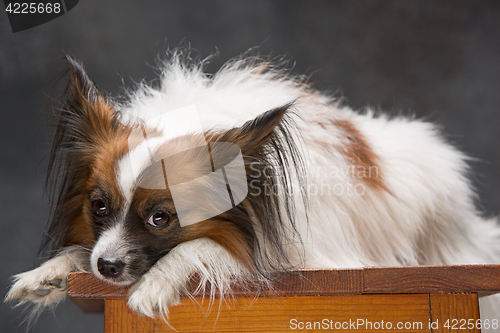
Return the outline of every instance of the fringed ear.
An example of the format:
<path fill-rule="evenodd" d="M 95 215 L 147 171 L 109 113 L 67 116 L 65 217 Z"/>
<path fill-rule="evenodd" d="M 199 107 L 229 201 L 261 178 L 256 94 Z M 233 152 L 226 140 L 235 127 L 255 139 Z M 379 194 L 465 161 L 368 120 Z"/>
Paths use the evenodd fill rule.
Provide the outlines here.
<path fill-rule="evenodd" d="M 81 110 L 81 111 L 85 110 L 90 106 L 97 104 L 101 97 L 95 86 L 94 82 L 88 76 L 82 64 L 76 60 L 69 54 L 65 56 L 69 64 L 71 77 L 67 90 L 67 106 L 73 109 Z"/>
<path fill-rule="evenodd" d="M 254 235 L 253 252 L 256 258 L 257 269 L 263 274 L 271 268 L 278 270 L 290 269 L 291 265 L 284 244 L 297 244 L 301 242 L 295 221 L 295 211 L 297 203 L 294 199 L 295 193 L 304 200 L 304 210 L 307 211 L 307 204 L 305 194 L 305 174 L 299 139 L 293 119 L 289 114 L 293 103 L 288 104 L 272 109 L 247 122 L 240 127 L 234 128 L 222 133 L 207 134 L 207 142 L 229 142 L 237 144 L 242 151 L 245 166 L 248 188 L 248 193 L 245 200 L 235 209 L 231 210 L 226 214 L 233 214 L 233 220 L 238 221 L 238 225 L 244 225 L 245 234 Z M 292 186 L 293 179 L 297 180 L 298 186 Z M 262 240 L 255 236 L 258 233 L 263 235 Z"/>
<path fill-rule="evenodd" d="M 83 195 L 84 182 L 88 179 L 95 155 L 94 149 L 112 140 L 124 127 L 118 120 L 118 115 L 114 109 L 98 91 L 81 64 L 68 54 L 66 58 L 69 64 L 70 79 L 68 83 L 52 145 L 46 179 L 46 185 L 51 198 L 51 221 L 40 251 L 51 242 L 54 252 L 71 242 L 71 232 L 88 233 L 91 239 L 91 229 L 83 231 L 68 227 L 79 217 L 81 209 L 79 205 L 79 196 Z"/>
<path fill-rule="evenodd" d="M 281 124 L 293 103 L 288 103 L 288 104 L 272 109 L 247 122 L 240 127 L 229 130 L 217 138 L 217 141 L 229 142 L 236 143 L 241 149 L 244 155 L 253 155 L 261 151 L 263 145 L 270 141 L 277 132 L 282 132 Z"/>
<path fill-rule="evenodd" d="M 69 130 L 74 140 L 84 143 L 94 143 L 96 139 L 104 139 L 110 135 L 116 124 L 116 115 L 113 108 L 99 92 L 95 86 L 94 82 L 88 76 L 82 64 L 69 55 L 66 58 L 70 66 L 71 77 L 66 90 L 66 95 L 62 112 L 60 118 L 59 127 L 66 126 L 65 130 Z"/>

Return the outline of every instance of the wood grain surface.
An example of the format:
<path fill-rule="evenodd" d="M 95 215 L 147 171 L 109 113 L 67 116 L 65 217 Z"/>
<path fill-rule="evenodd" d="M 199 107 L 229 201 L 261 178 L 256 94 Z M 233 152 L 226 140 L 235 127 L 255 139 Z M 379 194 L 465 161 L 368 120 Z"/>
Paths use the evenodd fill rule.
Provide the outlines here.
<path fill-rule="evenodd" d="M 458 265 L 456 266 L 413 266 L 391 267 L 377 267 L 353 269 L 321 270 L 296 271 L 276 276 L 277 283 L 274 283 L 274 290 L 267 290 L 261 291 L 256 288 L 243 288 L 239 286 L 233 286 L 234 296 L 247 296 L 251 297 L 258 293 L 266 295 L 317 295 L 373 293 L 419 293 L 474 292 L 482 296 L 500 292 L 500 265 Z M 76 272 L 69 275 L 68 282 L 68 294 L 69 298 L 109 299 L 127 297 L 128 288 L 114 285 L 105 282 L 88 273 Z M 195 293 L 197 285 L 197 280 L 194 276 L 188 289 L 196 296 L 205 296 L 210 294 L 210 285 L 206 289 L 205 294 Z"/>
<path fill-rule="evenodd" d="M 309 331 L 325 330 L 378 331 L 384 328 L 396 332 L 442 332 L 455 331 L 453 319 L 457 320 L 455 327 L 462 328 L 461 332 L 479 332 L 477 322 L 479 318 L 478 295 L 492 294 L 500 291 L 500 265 L 464 265 L 460 266 L 433 266 L 377 267 L 353 269 L 298 271 L 275 276 L 276 282 L 272 290 L 234 286 L 234 297 L 222 300 L 208 298 L 210 285 L 205 293 L 197 294 L 195 298 L 182 297 L 181 305 L 171 307 L 168 324 L 162 318 L 150 319 L 133 313 L 126 305 L 127 288 L 105 283 L 89 273 L 72 273 L 68 280 L 68 295 L 83 311 L 101 311 L 105 302 L 105 333 L 150 332 L 276 332 L 300 330 Z M 188 290 L 194 291 L 199 282 L 195 275 L 191 280 Z"/>
<path fill-rule="evenodd" d="M 231 301 L 221 303 L 216 299 L 210 308 L 207 300 L 200 302 L 199 306 L 193 306 L 192 300 L 184 299 L 182 305 L 170 308 L 170 318 L 168 326 L 161 320 L 156 320 L 155 333 L 177 332 L 268 332 L 301 331 L 341 330 L 343 325 L 345 331 L 360 332 L 378 331 L 389 325 L 396 332 L 398 323 L 410 322 L 412 327 L 404 332 L 428 332 L 430 314 L 429 299 L 427 295 L 415 294 L 413 295 L 365 295 L 361 297 L 354 295 L 342 295 L 318 297 L 314 296 L 292 296 L 280 298 L 262 297 L 255 299 L 246 297 Z"/>
<path fill-rule="evenodd" d="M 430 303 L 432 314 L 432 321 L 438 325 L 432 331 L 436 333 L 455 332 L 481 332 L 480 325 L 478 325 L 478 319 L 480 318 L 477 294 L 470 293 L 466 294 L 430 294 Z"/>
<path fill-rule="evenodd" d="M 126 304 L 126 301 L 122 299 L 110 299 L 105 301 L 105 315 L 104 332 L 106 333 L 110 332 L 119 333 L 153 333 L 155 325 L 154 320 L 151 318 L 137 315 L 132 312 Z"/>

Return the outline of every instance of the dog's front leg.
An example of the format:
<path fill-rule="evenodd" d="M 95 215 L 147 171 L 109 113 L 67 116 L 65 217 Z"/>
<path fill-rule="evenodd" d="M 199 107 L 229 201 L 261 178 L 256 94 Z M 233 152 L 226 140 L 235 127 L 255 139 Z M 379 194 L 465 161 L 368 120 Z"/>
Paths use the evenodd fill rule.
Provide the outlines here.
<path fill-rule="evenodd" d="M 180 294 L 186 292 L 186 285 L 192 275 L 196 272 L 201 278 L 201 286 L 208 281 L 217 287 L 218 291 L 223 294 L 228 291 L 232 282 L 242 279 L 246 276 L 247 270 L 225 249 L 217 243 L 207 238 L 201 238 L 183 243 L 173 249 L 156 263 L 130 290 L 128 304 L 130 308 L 136 312 L 150 317 L 161 316 L 168 319 L 168 307 L 180 302 Z"/>
<path fill-rule="evenodd" d="M 68 247 L 60 252 L 57 256 L 47 261 L 38 268 L 13 276 L 14 281 L 10 289 L 5 298 L 5 302 L 16 301 L 22 304 L 28 301 L 38 304 L 43 307 L 55 305 L 66 297 L 67 287 L 67 278 L 70 272 L 80 269 L 85 265 L 86 259 L 88 262 L 88 251 L 79 247 Z"/>

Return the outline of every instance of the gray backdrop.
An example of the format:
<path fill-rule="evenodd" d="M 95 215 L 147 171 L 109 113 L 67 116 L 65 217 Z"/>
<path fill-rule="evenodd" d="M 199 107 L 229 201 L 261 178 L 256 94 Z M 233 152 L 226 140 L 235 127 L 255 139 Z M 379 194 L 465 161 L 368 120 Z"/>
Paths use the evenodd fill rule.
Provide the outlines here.
<path fill-rule="evenodd" d="M 478 189 L 480 206 L 489 215 L 498 214 L 500 205 L 500 151 L 500 2 L 496 1 L 288 1 L 110 1 L 82 0 L 71 12 L 49 23 L 15 34 L 11 32 L 5 13 L 0 13 L 0 204 L 0 278 L 3 296 L 7 290 L 9 276 L 35 267 L 39 262 L 37 251 L 48 213 L 47 199 L 44 195 L 43 182 L 52 131 L 52 99 L 62 92 L 62 84 L 55 80 L 64 67 L 61 57 L 69 51 L 85 62 L 88 71 L 102 91 L 120 94 L 123 81 L 127 86 L 142 79 L 153 80 L 155 58 L 169 47 L 188 41 L 203 57 L 218 50 L 221 55 L 208 67 L 212 72 L 225 61 L 259 44 L 263 54 L 285 55 L 295 63 L 295 72 L 310 74 L 319 87 L 345 97 L 346 103 L 359 110 L 368 105 L 394 113 L 414 113 L 441 124 L 451 141 L 478 161 L 474 163 L 474 180 Z M 50 314 L 43 315 L 33 332 L 102 332 L 103 315 L 83 315 L 72 302 L 67 301 L 55 310 L 56 318 Z M 19 310 L 12 310 L 3 303 L 0 307 L 0 332 L 23 332 Z"/>

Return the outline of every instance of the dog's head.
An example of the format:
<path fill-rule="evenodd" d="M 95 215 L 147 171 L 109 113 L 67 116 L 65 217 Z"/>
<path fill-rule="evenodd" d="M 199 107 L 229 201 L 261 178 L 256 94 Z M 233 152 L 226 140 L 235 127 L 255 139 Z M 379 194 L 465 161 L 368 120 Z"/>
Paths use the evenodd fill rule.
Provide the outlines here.
<path fill-rule="evenodd" d="M 100 94 L 80 63 L 69 57 L 71 76 L 52 148 L 48 178 L 49 182 L 56 183 L 52 219 L 47 235 L 55 250 L 74 244 L 86 247 L 92 251 L 90 265 L 94 274 L 115 283 L 128 284 L 135 281 L 178 244 L 202 237 L 208 237 L 219 243 L 251 270 L 258 271 L 262 257 L 258 238 L 268 239 L 268 246 L 284 256 L 281 240 L 287 214 L 292 208 L 277 208 L 280 204 L 275 188 L 278 184 L 287 191 L 289 171 L 277 169 L 291 165 L 282 154 L 293 145 L 287 131 L 289 104 L 270 110 L 238 127 L 189 133 L 174 137 L 153 123 L 140 119 L 124 121 L 118 107 Z M 239 153 L 242 163 L 235 168 L 243 171 L 243 195 L 236 200 L 233 186 L 232 205 L 229 210 L 220 208 L 223 192 L 227 195 L 231 170 L 227 166 Z M 198 179 L 195 186 L 188 186 L 186 180 Z M 220 177 L 205 177 L 219 170 Z M 262 230 L 264 237 L 256 237 L 257 230 Z M 227 159 L 219 166 L 213 163 Z M 222 175 L 226 182 L 219 186 Z"/>

